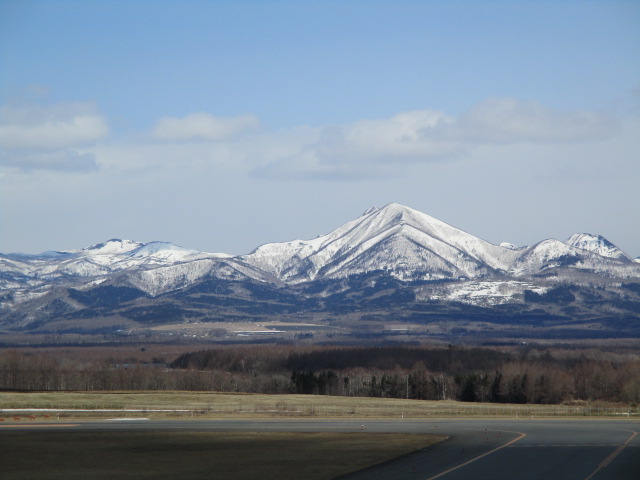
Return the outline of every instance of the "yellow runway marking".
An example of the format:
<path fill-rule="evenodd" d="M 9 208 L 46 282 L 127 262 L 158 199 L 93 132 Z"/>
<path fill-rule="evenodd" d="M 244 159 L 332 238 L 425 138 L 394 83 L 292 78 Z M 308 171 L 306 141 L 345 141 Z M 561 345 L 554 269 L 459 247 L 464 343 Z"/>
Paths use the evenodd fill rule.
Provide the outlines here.
<path fill-rule="evenodd" d="M 584 479 L 589 480 L 597 473 L 608 465 L 626 448 L 633 438 L 638 435 L 638 432 L 632 432 L 632 435 L 621 445 L 617 448 L 607 457 L 599 464 L 597 469 L 592 472 L 589 476 Z"/>
<path fill-rule="evenodd" d="M 441 477 L 456 470 L 484 457 L 496 452 L 511 445 L 525 437 L 526 435 L 525 433 L 517 432 L 508 432 L 511 433 L 518 433 L 519 436 L 504 444 L 487 452 L 449 469 L 438 474 L 434 476 L 428 478 L 425 480 L 433 480 Z"/>

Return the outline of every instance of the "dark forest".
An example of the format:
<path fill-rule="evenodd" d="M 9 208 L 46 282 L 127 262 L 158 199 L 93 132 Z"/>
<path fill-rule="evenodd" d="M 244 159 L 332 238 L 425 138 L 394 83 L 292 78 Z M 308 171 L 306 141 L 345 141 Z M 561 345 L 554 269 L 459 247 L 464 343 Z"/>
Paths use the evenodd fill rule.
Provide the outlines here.
<path fill-rule="evenodd" d="M 632 405 L 640 404 L 640 360 L 636 352 L 620 350 L 609 352 L 595 349 L 527 348 L 502 350 L 494 348 L 452 346 L 444 347 L 318 347 L 264 346 L 232 346 L 159 356 L 145 349 L 130 349 L 125 356 L 88 349 L 74 352 L 67 350 L 37 351 L 5 350 L 0 355 L 0 389 L 19 391 L 115 391 L 176 390 L 284 394 L 288 393 L 347 396 L 400 398 L 422 400 L 455 400 L 474 402 L 557 404 L 580 401 L 620 402 Z"/>

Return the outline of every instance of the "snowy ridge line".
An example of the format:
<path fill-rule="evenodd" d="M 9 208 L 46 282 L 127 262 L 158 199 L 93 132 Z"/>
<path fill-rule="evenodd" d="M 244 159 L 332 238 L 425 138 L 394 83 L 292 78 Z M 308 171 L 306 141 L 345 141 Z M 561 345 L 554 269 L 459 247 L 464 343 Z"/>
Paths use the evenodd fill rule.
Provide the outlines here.
<path fill-rule="evenodd" d="M 60 252 L 45 252 L 38 255 L 0 253 L 0 313 L 6 313 L 30 301 L 34 302 L 61 287 L 74 290 L 74 298 L 82 297 L 77 291 L 90 291 L 97 287 L 124 295 L 127 288 L 136 289 L 151 297 L 187 288 L 200 282 L 253 282 L 271 286 L 296 285 L 319 280 L 338 280 L 378 271 L 403 282 L 449 280 L 463 283 L 469 281 L 529 281 L 530 277 L 558 271 L 572 282 L 572 275 L 585 273 L 594 277 L 623 280 L 640 278 L 640 264 L 602 236 L 583 233 L 573 235 L 565 242 L 549 238 L 526 248 L 509 244 L 493 244 L 414 209 L 395 203 L 380 208 L 373 208 L 325 235 L 313 239 L 264 244 L 248 254 L 236 256 L 192 250 L 166 242 L 141 243 L 129 240 L 112 239 L 83 249 Z M 69 300 L 70 308 L 81 308 L 76 300 Z"/>
<path fill-rule="evenodd" d="M 312 240 L 265 244 L 241 258 L 246 262 L 271 273 L 286 283 L 294 284 L 321 278 L 343 278 L 356 274 L 383 269 L 396 278 L 403 280 L 426 280 L 442 278 L 480 278 L 500 274 L 517 277 L 536 274 L 552 268 L 567 266 L 582 270 L 593 270 L 613 276 L 638 277 L 640 273 L 629 257 L 603 237 L 584 234 L 576 234 L 565 243 L 554 239 L 544 240 L 530 247 L 520 248 L 510 244 L 495 245 L 408 207 L 392 203 L 380 209 L 371 209 L 364 215 L 325 235 Z"/>

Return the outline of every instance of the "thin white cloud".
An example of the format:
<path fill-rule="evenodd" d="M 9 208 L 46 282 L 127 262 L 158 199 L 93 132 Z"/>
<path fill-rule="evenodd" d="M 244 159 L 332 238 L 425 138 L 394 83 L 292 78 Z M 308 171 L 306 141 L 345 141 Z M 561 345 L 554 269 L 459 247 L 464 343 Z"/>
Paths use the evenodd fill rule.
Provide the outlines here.
<path fill-rule="evenodd" d="M 6 167 L 15 168 L 25 172 L 29 172 L 37 170 L 43 170 L 63 172 L 94 172 L 98 170 L 98 166 L 95 159 L 95 155 L 91 153 L 79 153 L 73 150 L 58 150 L 49 152 L 35 151 L 28 152 L 24 151 L 18 152 L 0 152 L 0 165 Z"/>
<path fill-rule="evenodd" d="M 334 162 L 328 162 L 312 149 L 307 149 L 293 156 L 280 158 L 265 165 L 254 168 L 250 173 L 251 177 L 272 179 L 277 180 L 294 179 L 313 180 L 360 180 L 378 177 L 382 171 L 386 170 L 387 175 L 394 176 L 398 173 L 391 171 L 383 165 L 379 165 L 374 170 L 361 162 L 346 163 Z"/>
<path fill-rule="evenodd" d="M 317 129 L 316 138 L 294 154 L 278 158 L 274 161 L 256 168 L 252 173 L 253 176 L 276 179 L 285 178 L 328 179 L 342 180 L 370 178 L 399 174 L 393 167 L 403 163 L 410 163 L 456 157 L 464 153 L 464 149 L 458 142 L 429 138 L 423 134 L 424 131 L 444 127 L 454 120 L 441 112 L 433 110 L 423 110 L 400 113 L 388 119 L 370 120 L 363 120 L 346 125 L 321 127 Z"/>
<path fill-rule="evenodd" d="M 43 170 L 65 172 L 87 172 L 96 171 L 98 167 L 95 157 L 92 153 L 78 151 L 108 136 L 109 128 L 106 120 L 91 103 L 61 103 L 52 105 L 7 105 L 0 108 L 0 167 L 18 170 L 24 172 Z"/>
<path fill-rule="evenodd" d="M 322 155 L 347 158 L 357 161 L 373 162 L 394 160 L 415 160 L 425 156 L 438 157 L 445 153 L 449 153 L 452 145 L 445 141 L 434 140 L 421 135 L 423 131 L 437 128 L 451 122 L 451 118 L 440 112 L 428 110 L 401 113 L 389 119 L 377 120 L 364 120 L 340 127 L 328 127 L 323 129 L 321 140 L 313 147 Z M 341 161 L 337 157 L 334 161 Z"/>
<path fill-rule="evenodd" d="M 71 148 L 95 142 L 107 136 L 109 132 L 109 128 L 104 117 L 94 111 L 93 107 L 87 104 L 60 104 L 51 106 L 7 106 L 0 108 L 0 148 L 8 150 L 35 149 L 45 150 Z"/>
<path fill-rule="evenodd" d="M 158 140 L 175 141 L 201 140 L 210 141 L 219 141 L 232 138 L 242 133 L 256 130 L 259 126 L 259 122 L 256 116 L 250 114 L 233 117 L 218 117 L 205 113 L 193 113 L 181 118 L 165 117 L 158 120 L 152 132 L 152 136 Z"/>
<path fill-rule="evenodd" d="M 359 121 L 351 124 L 319 128 L 316 139 L 294 154 L 278 158 L 253 170 L 253 175 L 268 178 L 341 179 L 385 176 L 402 164 L 456 159 L 473 151 L 479 145 L 534 144 L 541 145 L 563 143 L 588 142 L 610 138 L 620 132 L 620 124 L 616 119 L 602 113 L 554 110 L 535 102 L 504 98 L 495 98 L 482 102 L 456 118 L 437 111 L 425 110 L 402 113 L 388 119 Z"/>
<path fill-rule="evenodd" d="M 619 131 L 619 123 L 612 117 L 603 113 L 583 111 L 567 111 L 555 110 L 533 101 L 522 101 L 511 98 L 490 98 L 478 104 L 462 115 L 444 131 L 431 133 L 441 134 L 465 143 L 497 144 L 504 143 L 559 143 L 589 141 L 609 138 Z"/>
<path fill-rule="evenodd" d="M 520 144 L 550 145 L 584 143 L 610 138 L 619 132 L 619 123 L 615 118 L 596 112 L 554 110 L 535 102 L 495 97 L 482 102 L 456 117 L 434 110 L 419 110 L 400 113 L 385 119 L 365 119 L 348 124 L 316 127 L 298 127 L 271 132 L 260 129 L 258 117 L 249 114 L 232 117 L 219 117 L 206 113 L 193 113 L 181 118 L 165 117 L 158 120 L 148 136 L 131 137 L 127 140 L 95 142 L 104 138 L 108 131 L 106 120 L 88 104 L 60 104 L 52 107 L 0 108 L 0 145 L 5 150 L 0 156 L 0 165 L 25 170 L 93 171 L 98 167 L 112 171 L 135 171 L 191 168 L 201 172 L 213 168 L 225 171 L 243 172 L 253 177 L 279 179 L 351 180 L 402 175 L 408 165 L 455 160 L 473 154 L 481 146 L 503 147 Z"/>

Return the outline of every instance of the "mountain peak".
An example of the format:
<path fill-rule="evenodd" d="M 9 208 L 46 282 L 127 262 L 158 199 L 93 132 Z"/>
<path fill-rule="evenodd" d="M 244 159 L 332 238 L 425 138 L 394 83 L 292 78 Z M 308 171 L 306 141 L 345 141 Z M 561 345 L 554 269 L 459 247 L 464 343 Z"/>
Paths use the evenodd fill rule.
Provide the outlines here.
<path fill-rule="evenodd" d="M 178 258 L 199 253 L 198 251 L 178 246 L 169 242 L 154 241 L 140 246 L 129 252 L 129 255 L 133 257 L 140 258 L 148 257 L 171 258 L 178 259 Z"/>
<path fill-rule="evenodd" d="M 395 213 L 421 213 L 416 210 L 404 205 L 397 203 L 390 203 L 378 210 L 386 212 Z"/>
<path fill-rule="evenodd" d="M 390 203 L 379 209 L 373 213 L 377 216 L 388 219 L 390 222 L 397 223 L 419 223 L 417 224 L 435 223 L 444 225 L 448 225 L 419 211 L 398 203 Z"/>
<path fill-rule="evenodd" d="M 105 255 L 112 254 L 120 254 L 129 252 L 142 246 L 142 243 L 129 240 L 123 240 L 114 238 L 102 243 L 97 244 L 84 248 L 83 251 L 89 254 Z"/>
<path fill-rule="evenodd" d="M 485 241 L 421 212 L 397 203 L 391 203 L 381 208 L 371 208 L 362 216 L 337 228 L 328 234 L 312 240 L 263 245 L 244 258 L 245 262 L 264 269 L 285 281 L 307 281 L 322 276 L 332 278 L 384 269 L 399 278 L 418 278 L 422 279 L 472 277 L 486 275 L 495 270 L 506 270 L 516 254 Z"/>
<path fill-rule="evenodd" d="M 376 206 L 372 206 L 365 211 L 363 213 L 361 216 L 366 216 L 370 214 L 374 213 L 380 210 L 380 208 Z"/>
<path fill-rule="evenodd" d="M 370 215 L 382 216 L 394 221 L 403 221 L 409 219 L 415 219 L 419 218 L 433 220 L 437 220 L 419 211 L 398 203 L 390 203 L 382 207 L 373 206 L 365 211 L 362 216 L 363 217 Z"/>
<path fill-rule="evenodd" d="M 630 260 L 630 257 L 615 245 L 602 236 L 585 233 L 576 233 L 569 238 L 565 243 L 568 245 L 600 255 L 609 258 Z"/>

